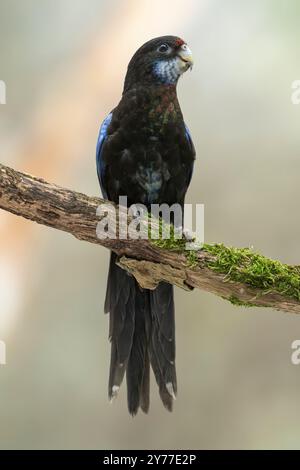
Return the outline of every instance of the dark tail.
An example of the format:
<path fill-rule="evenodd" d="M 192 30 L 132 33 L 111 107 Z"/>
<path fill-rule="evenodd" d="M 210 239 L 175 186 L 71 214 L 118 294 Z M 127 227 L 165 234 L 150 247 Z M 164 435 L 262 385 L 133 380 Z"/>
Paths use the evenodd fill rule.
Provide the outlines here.
<path fill-rule="evenodd" d="M 111 343 L 111 357 L 109 381 L 109 398 L 112 399 L 117 395 L 126 371 L 128 406 L 129 411 L 133 416 L 137 413 L 139 406 L 147 414 L 149 406 L 150 364 L 151 364 L 159 389 L 160 396 L 165 407 L 171 412 L 177 389 L 175 363 L 175 329 L 173 287 L 163 282 L 153 291 L 141 289 L 133 278 L 115 264 L 117 257 L 112 252 L 110 262 L 105 305 L 105 312 L 110 313 L 109 335 Z"/>

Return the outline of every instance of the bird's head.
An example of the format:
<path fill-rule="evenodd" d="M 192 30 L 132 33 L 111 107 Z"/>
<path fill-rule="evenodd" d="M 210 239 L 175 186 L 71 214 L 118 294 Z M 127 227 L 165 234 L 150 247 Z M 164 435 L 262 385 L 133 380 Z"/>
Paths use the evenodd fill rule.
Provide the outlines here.
<path fill-rule="evenodd" d="M 151 40 L 147 42 L 137 50 L 129 63 L 124 88 L 124 92 L 138 85 L 171 85 L 176 86 L 179 77 L 186 71 L 192 67 L 193 63 L 192 55 L 191 51 L 185 42 L 180 38 L 173 36 L 163 36 Z"/>

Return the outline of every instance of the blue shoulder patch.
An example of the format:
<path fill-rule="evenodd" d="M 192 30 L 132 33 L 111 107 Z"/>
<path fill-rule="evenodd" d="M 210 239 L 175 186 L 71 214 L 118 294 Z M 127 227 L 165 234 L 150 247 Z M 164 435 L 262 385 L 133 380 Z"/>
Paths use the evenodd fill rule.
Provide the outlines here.
<path fill-rule="evenodd" d="M 105 165 L 102 159 L 102 151 L 103 145 L 107 136 L 107 131 L 112 119 L 112 113 L 110 113 L 104 120 L 100 128 L 97 144 L 96 151 L 96 161 L 98 178 L 100 185 L 103 197 L 106 199 L 108 198 L 107 195 L 106 189 L 104 187 L 104 181 Z"/>
<path fill-rule="evenodd" d="M 185 135 L 187 139 L 190 146 L 190 148 L 194 156 L 194 158 L 196 153 L 195 149 L 191 136 L 190 132 L 186 124 L 184 122 L 185 130 Z M 192 176 L 193 172 L 193 168 L 194 166 L 193 164 L 189 175 L 188 176 L 188 184 L 189 186 Z"/>
<path fill-rule="evenodd" d="M 192 140 L 190 132 L 186 124 L 184 122 L 185 130 L 185 135 L 190 145 L 191 149 L 195 155 L 195 150 Z"/>

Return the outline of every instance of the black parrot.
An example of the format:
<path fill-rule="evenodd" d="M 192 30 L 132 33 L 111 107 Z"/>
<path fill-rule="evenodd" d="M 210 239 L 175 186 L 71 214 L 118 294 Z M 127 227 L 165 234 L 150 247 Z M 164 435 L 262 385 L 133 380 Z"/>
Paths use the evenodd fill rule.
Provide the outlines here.
<path fill-rule="evenodd" d="M 119 203 L 119 196 L 127 196 L 128 205 L 142 203 L 150 210 L 151 204 L 178 203 L 182 206 L 192 175 L 195 152 L 189 131 L 184 122 L 177 97 L 176 88 L 179 77 L 193 65 L 190 49 L 182 39 L 172 36 L 165 36 L 150 40 L 137 50 L 129 63 L 122 96 L 120 103 L 105 119 L 100 130 L 97 147 L 97 172 L 103 196 L 115 203 Z M 112 252 L 110 262 L 105 305 L 105 311 L 110 313 L 109 337 L 111 342 L 111 357 L 109 381 L 109 399 L 114 398 L 117 394 L 126 371 L 128 406 L 130 414 L 135 415 L 140 407 L 147 414 L 149 407 L 149 377 L 151 364 L 159 389 L 160 396 L 165 407 L 170 411 L 177 392 L 177 385 L 175 363 L 175 329 L 173 287 L 166 283 L 162 283 L 153 291 L 140 288 L 135 280 L 115 264 L 116 255 Z"/>

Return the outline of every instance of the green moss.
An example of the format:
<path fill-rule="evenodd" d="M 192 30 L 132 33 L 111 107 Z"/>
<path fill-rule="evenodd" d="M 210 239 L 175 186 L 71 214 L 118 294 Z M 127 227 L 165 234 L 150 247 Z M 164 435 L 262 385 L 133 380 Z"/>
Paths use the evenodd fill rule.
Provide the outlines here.
<path fill-rule="evenodd" d="M 186 250 L 186 254 L 187 260 L 189 267 L 196 267 L 198 264 L 198 251 L 192 250 Z"/>
<path fill-rule="evenodd" d="M 254 288 L 260 289 L 264 292 L 275 292 L 295 299 L 300 301 L 300 266 L 289 266 L 278 261 L 267 258 L 259 254 L 248 248 L 244 248 L 240 249 L 231 247 L 227 247 L 222 244 L 210 245 L 205 244 L 203 249 L 214 257 L 207 263 L 208 267 L 217 272 L 224 274 L 228 280 L 244 283 Z"/>
<path fill-rule="evenodd" d="M 227 247 L 222 244 L 204 244 L 202 250 L 212 255 L 211 259 L 205 262 L 207 267 L 219 273 L 224 274 L 225 280 L 229 280 L 243 283 L 251 287 L 261 290 L 263 293 L 272 292 L 278 293 L 300 301 L 300 266 L 289 266 L 278 261 L 267 258 L 259 254 L 248 248 L 241 248 Z M 198 251 L 185 249 L 187 241 L 183 238 L 177 240 L 174 233 L 174 227 L 170 225 L 170 237 L 166 239 L 160 238 L 163 231 L 167 226 L 161 219 L 159 223 L 160 239 L 150 241 L 160 248 L 179 252 L 186 254 L 187 264 L 191 267 L 195 267 L 198 263 Z M 229 299 L 233 304 L 246 306 L 255 305 L 254 303 L 244 303 L 234 296 Z M 201 260 L 202 266 L 204 261 Z"/>
<path fill-rule="evenodd" d="M 246 307 L 254 307 L 255 305 L 255 303 L 241 301 L 239 298 L 233 295 L 232 294 L 229 298 L 223 297 L 224 299 L 229 301 L 232 305 Z M 259 306 L 261 306 L 260 304 Z"/>
<path fill-rule="evenodd" d="M 175 230 L 173 225 L 167 225 L 160 217 L 159 222 L 159 239 L 151 239 L 151 227 L 149 223 L 148 229 L 148 233 L 152 243 L 158 247 L 164 249 L 181 252 L 185 254 L 187 259 L 187 263 L 189 267 L 193 267 L 197 266 L 198 262 L 197 250 L 190 250 L 186 249 L 187 240 L 183 237 L 184 238 L 176 238 Z M 163 233 L 169 234 L 168 238 L 162 238 Z"/>
<path fill-rule="evenodd" d="M 185 250 L 186 240 L 183 238 L 176 238 L 175 233 L 174 227 L 171 223 L 170 225 L 165 222 L 159 217 L 159 228 L 158 226 L 159 232 L 157 240 L 152 238 L 151 227 L 151 215 L 149 215 L 148 220 L 148 234 L 150 239 L 152 243 L 161 248 L 164 249 L 176 251 L 180 251 Z M 163 238 L 163 234 L 167 234 L 167 238 Z M 154 222 L 157 223 L 157 219 L 154 219 Z"/>

